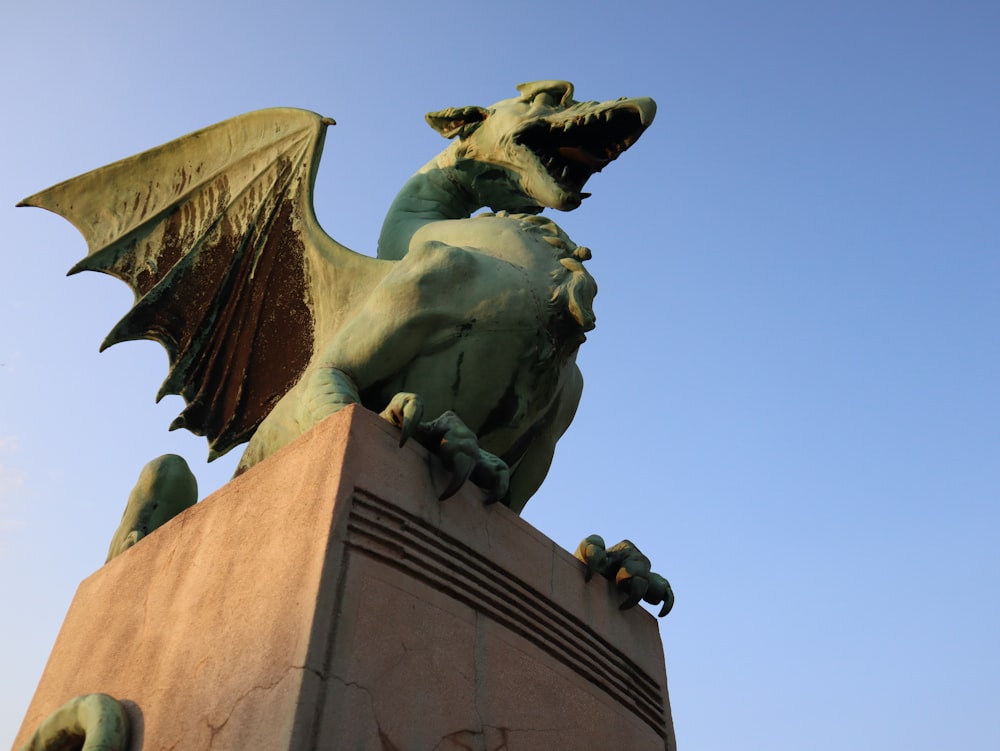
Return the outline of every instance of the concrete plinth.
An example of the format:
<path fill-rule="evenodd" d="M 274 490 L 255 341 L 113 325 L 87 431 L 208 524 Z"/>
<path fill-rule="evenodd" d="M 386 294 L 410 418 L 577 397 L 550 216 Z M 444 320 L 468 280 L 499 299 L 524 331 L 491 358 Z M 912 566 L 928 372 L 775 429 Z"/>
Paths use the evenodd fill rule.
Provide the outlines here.
<path fill-rule="evenodd" d="M 99 691 L 123 700 L 135 730 L 132 751 L 228 749 L 275 751 L 279 749 L 490 750 L 612 748 L 675 749 L 662 651 L 655 620 L 644 611 L 618 612 L 618 597 L 604 580 L 583 581 L 581 563 L 504 507 L 483 507 L 481 491 L 469 486 L 444 503 L 436 499 L 448 479 L 435 460 L 417 445 L 398 449 L 396 429 L 361 408 L 349 408 L 226 486 L 104 566 L 80 585 L 14 746 L 20 745 L 55 708 L 74 696 Z"/>

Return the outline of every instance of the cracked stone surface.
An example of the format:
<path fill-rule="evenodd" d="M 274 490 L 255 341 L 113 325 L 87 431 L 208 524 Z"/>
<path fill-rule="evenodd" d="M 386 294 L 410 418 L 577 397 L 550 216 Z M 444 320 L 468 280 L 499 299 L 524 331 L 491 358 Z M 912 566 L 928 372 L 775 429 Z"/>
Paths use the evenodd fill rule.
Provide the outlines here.
<path fill-rule="evenodd" d="M 653 617 L 644 612 L 618 613 L 616 593 L 600 580 L 584 583 L 578 562 L 504 507 L 483 507 L 478 489 L 468 487 L 444 504 L 438 503 L 426 453 L 417 445 L 399 449 L 393 428 L 373 415 L 353 408 L 339 412 L 312 432 L 162 527 L 156 535 L 127 550 L 80 585 L 14 747 L 50 712 L 76 694 L 104 692 L 123 700 L 144 751 L 327 749 L 523 751 L 558 748 L 674 749 L 661 644 Z"/>

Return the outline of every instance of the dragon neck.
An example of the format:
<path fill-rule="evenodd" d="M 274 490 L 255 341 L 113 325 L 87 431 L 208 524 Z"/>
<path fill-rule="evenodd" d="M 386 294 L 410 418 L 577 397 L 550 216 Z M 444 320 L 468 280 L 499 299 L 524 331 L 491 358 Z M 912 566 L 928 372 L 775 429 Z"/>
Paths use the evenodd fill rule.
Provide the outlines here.
<path fill-rule="evenodd" d="M 384 221 L 378 243 L 378 258 L 398 260 L 408 252 L 411 238 L 423 226 L 431 222 L 468 218 L 478 209 L 488 206 L 495 210 L 504 209 L 538 213 L 539 207 L 510 205 L 524 202 L 517 175 L 501 167 L 467 158 L 453 144 L 410 178 L 394 199 Z"/>

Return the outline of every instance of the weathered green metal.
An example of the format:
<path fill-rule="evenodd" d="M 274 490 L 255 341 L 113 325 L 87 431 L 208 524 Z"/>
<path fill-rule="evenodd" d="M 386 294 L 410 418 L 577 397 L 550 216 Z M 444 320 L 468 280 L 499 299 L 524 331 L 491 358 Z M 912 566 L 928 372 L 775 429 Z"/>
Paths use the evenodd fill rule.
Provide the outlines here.
<path fill-rule="evenodd" d="M 170 369 L 159 394 L 180 394 L 187 405 L 170 428 L 184 427 L 208 438 L 211 459 L 249 440 L 237 472 L 246 470 L 347 404 L 360 402 L 401 427 L 401 443 L 412 435 L 440 455 L 455 474 L 446 496 L 469 478 L 518 512 L 544 481 L 557 441 L 573 419 L 583 387 L 575 353 L 596 321 L 592 306 L 597 286 L 584 264 L 592 255 L 539 212 L 546 208 L 573 210 L 583 202 L 585 182 L 630 147 L 653 121 L 656 103 L 647 98 L 578 103 L 568 81 L 541 81 L 518 86 L 518 96 L 491 105 L 447 108 L 427 115 L 427 122 L 452 143 L 404 184 L 385 218 L 375 258 L 350 251 L 322 231 L 312 208 L 313 183 L 329 119 L 297 109 L 262 110 L 238 117 L 52 187 L 21 202 L 55 211 L 70 220 L 87 239 L 90 254 L 71 270 L 99 270 L 128 282 L 137 302 L 106 338 L 104 346 L 139 337 L 161 342 L 169 353 Z M 470 218 L 483 206 L 493 212 Z"/>
<path fill-rule="evenodd" d="M 119 526 L 111 541 L 106 562 L 120 554 L 183 511 L 197 503 L 197 481 L 183 458 L 171 453 L 150 461 L 141 471 L 136 485 L 131 492 Z"/>
<path fill-rule="evenodd" d="M 52 713 L 16 751 L 126 751 L 129 743 L 130 728 L 127 716 L 120 702 L 108 695 L 96 693 L 73 698 Z"/>

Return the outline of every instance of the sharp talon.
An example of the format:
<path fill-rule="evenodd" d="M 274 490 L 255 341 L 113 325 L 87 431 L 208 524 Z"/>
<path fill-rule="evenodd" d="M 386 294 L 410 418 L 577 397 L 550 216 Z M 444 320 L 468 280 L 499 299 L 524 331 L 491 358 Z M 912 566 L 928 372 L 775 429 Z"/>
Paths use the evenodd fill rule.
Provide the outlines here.
<path fill-rule="evenodd" d="M 400 428 L 399 446 L 401 449 L 414 433 L 419 423 L 417 420 L 411 420 L 404 417 L 403 422 Z"/>
<path fill-rule="evenodd" d="M 465 454 L 457 454 L 453 459 L 453 473 L 450 481 L 448 485 L 439 497 L 441 501 L 448 499 L 458 491 L 466 481 L 474 468 L 475 462 L 472 458 Z"/>
<path fill-rule="evenodd" d="M 601 573 L 607 565 L 608 558 L 604 547 L 588 546 L 587 554 L 585 580 L 589 581 L 595 572 Z"/>
<path fill-rule="evenodd" d="M 634 607 L 644 596 L 648 588 L 648 581 L 640 576 L 634 575 L 628 575 L 623 568 L 619 572 L 617 580 L 619 588 L 627 590 L 628 596 L 622 603 L 618 609 L 625 610 Z"/>
<path fill-rule="evenodd" d="M 505 462 L 489 452 L 479 449 L 479 457 L 471 477 L 472 482 L 484 490 L 486 494 L 483 505 L 492 505 L 502 500 L 507 496 L 509 489 L 509 469 Z"/>
<path fill-rule="evenodd" d="M 493 463 L 489 463 L 491 474 L 486 475 L 488 477 L 492 476 L 492 482 L 487 483 L 490 489 L 485 500 L 485 505 L 491 505 L 501 501 L 508 496 L 510 486 L 509 477 L 509 470 L 506 464 L 498 459 Z M 477 483 L 477 478 L 474 473 L 472 480 Z"/>
<path fill-rule="evenodd" d="M 387 407 L 380 413 L 382 417 L 400 429 L 399 447 L 404 446 L 408 439 L 413 436 L 419 427 L 423 416 L 423 403 L 419 396 L 410 393 L 400 392 L 393 397 Z"/>
<path fill-rule="evenodd" d="M 659 615 L 660 618 L 668 614 L 671 610 L 674 604 L 674 595 L 668 580 L 655 573 L 651 575 L 650 588 L 653 589 L 655 584 L 656 594 L 656 599 L 652 604 L 662 601 L 662 605 Z"/>
<path fill-rule="evenodd" d="M 603 571 L 607 561 L 607 556 L 605 543 L 602 537 L 598 535 L 590 535 L 581 542 L 574 556 L 585 564 L 585 581 L 589 582 L 596 571 Z"/>
<path fill-rule="evenodd" d="M 402 411 L 403 419 L 401 428 L 400 443 L 401 448 L 411 436 L 412 437 L 417 430 L 423 417 L 424 411 L 423 401 L 419 397 L 413 396 L 405 402 Z"/>
<path fill-rule="evenodd" d="M 453 474 L 450 483 L 440 495 L 438 499 L 440 501 L 444 501 L 451 497 L 461 488 L 465 481 L 465 479 L 459 474 Z"/>
<path fill-rule="evenodd" d="M 657 617 L 664 617 L 671 611 L 674 604 L 674 599 L 672 591 L 664 601 L 660 611 Z"/>
<path fill-rule="evenodd" d="M 649 579 L 648 587 L 644 596 L 645 601 L 653 605 L 662 603 L 662 607 L 659 614 L 659 618 L 668 614 L 672 608 L 674 603 L 674 596 L 669 582 L 659 574 L 651 573 Z"/>
<path fill-rule="evenodd" d="M 642 600 L 654 606 L 663 603 L 658 616 L 663 617 L 673 610 L 674 596 L 669 582 L 662 576 L 650 570 L 650 561 L 628 539 L 608 548 L 600 535 L 590 535 L 582 541 L 573 555 L 585 565 L 584 579 L 589 582 L 595 571 L 616 584 L 618 590 L 626 596 L 618 608 L 623 611 L 632 608 Z"/>

